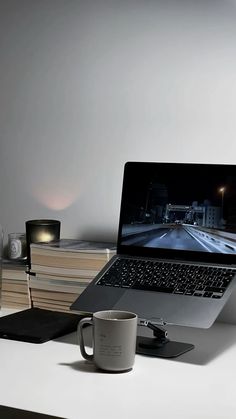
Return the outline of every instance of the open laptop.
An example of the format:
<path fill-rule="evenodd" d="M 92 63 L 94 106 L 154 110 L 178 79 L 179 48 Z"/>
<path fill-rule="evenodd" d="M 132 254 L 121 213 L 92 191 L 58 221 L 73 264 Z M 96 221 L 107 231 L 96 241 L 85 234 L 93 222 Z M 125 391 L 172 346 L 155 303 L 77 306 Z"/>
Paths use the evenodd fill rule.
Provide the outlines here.
<path fill-rule="evenodd" d="M 128 310 L 137 313 L 141 324 L 147 321 L 157 325 L 176 325 L 206 328 L 211 326 L 224 306 L 235 286 L 236 258 L 236 165 L 139 162 L 129 162 L 125 164 L 117 246 L 117 253 L 72 305 L 70 309 L 92 313 L 99 310 L 110 309 Z"/>

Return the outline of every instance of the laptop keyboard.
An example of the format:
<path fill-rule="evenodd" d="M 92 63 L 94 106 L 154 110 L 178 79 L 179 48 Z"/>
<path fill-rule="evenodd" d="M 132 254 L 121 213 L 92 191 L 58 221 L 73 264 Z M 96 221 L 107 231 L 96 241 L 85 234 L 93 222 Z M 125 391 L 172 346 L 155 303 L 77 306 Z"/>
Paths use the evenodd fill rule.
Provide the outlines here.
<path fill-rule="evenodd" d="M 221 298 L 236 273 L 236 269 L 215 267 L 201 266 L 196 265 L 154 261 L 150 260 L 130 259 L 126 259 L 118 258 L 115 262 L 98 281 L 96 285 L 105 286 L 110 286 L 168 293 L 207 298 Z"/>

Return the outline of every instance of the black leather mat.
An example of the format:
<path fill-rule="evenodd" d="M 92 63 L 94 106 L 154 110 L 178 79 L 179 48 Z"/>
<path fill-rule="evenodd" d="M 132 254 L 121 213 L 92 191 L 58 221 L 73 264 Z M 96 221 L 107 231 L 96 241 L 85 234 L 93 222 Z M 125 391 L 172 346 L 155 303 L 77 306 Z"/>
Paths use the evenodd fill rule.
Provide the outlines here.
<path fill-rule="evenodd" d="M 15 313 L 0 318 L 0 338 L 36 343 L 42 343 L 54 339 L 72 332 L 76 330 L 79 321 L 83 316 L 80 315 L 41 309 L 39 308 L 31 308 Z"/>

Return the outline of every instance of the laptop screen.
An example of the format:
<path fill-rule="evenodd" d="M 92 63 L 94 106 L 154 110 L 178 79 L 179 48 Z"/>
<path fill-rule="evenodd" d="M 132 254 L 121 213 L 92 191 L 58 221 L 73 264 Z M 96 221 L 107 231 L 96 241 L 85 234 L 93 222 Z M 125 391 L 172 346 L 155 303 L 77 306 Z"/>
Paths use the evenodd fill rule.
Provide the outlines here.
<path fill-rule="evenodd" d="M 229 165 L 174 163 L 158 163 L 128 162 L 125 166 L 123 184 L 118 241 L 118 252 L 148 256 L 166 256 L 177 258 L 223 261 L 230 261 L 235 264 L 236 246 L 236 165 Z"/>

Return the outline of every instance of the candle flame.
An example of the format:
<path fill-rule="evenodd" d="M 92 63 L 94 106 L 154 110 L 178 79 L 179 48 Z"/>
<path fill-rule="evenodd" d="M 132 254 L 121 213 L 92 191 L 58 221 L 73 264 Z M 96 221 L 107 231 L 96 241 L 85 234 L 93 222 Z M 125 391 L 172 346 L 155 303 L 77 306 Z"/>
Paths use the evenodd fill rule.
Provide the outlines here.
<path fill-rule="evenodd" d="M 47 232 L 39 232 L 38 235 L 37 240 L 40 242 L 49 242 L 53 240 L 54 238 L 54 237 L 51 233 Z"/>

